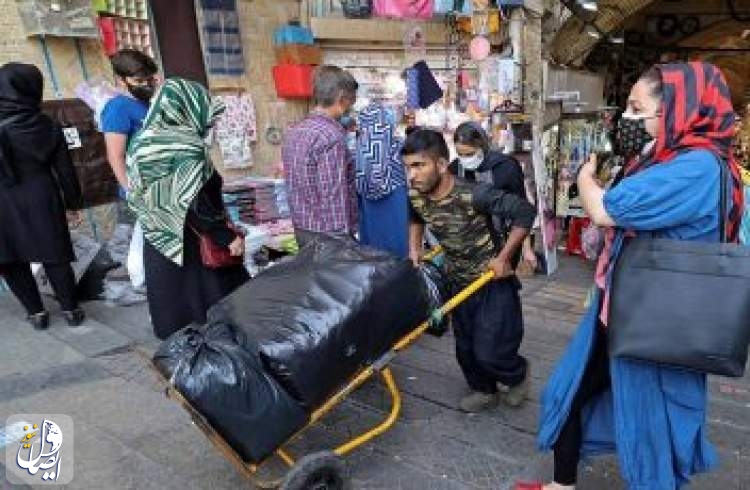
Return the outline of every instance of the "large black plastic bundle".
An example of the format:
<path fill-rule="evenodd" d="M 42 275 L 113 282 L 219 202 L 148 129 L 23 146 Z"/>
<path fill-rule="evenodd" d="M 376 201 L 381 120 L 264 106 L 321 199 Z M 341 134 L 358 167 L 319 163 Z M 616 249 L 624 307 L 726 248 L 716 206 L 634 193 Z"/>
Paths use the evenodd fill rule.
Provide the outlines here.
<path fill-rule="evenodd" d="M 209 319 L 223 321 L 236 325 L 258 342 L 262 358 L 267 368 L 288 391 L 309 408 L 317 408 L 362 367 L 382 355 L 400 338 L 428 317 L 430 309 L 430 303 L 420 274 L 409 261 L 395 258 L 383 252 L 359 246 L 350 240 L 321 236 L 303 249 L 296 258 L 275 266 L 240 288 L 209 310 Z"/>
<path fill-rule="evenodd" d="M 214 323 L 200 328 L 188 327 L 174 334 L 161 344 L 154 357 L 156 366 L 241 456 L 245 461 L 256 463 L 268 456 L 307 422 L 308 416 L 302 406 L 283 390 L 271 376 L 264 372 L 257 350 L 252 341 L 234 327 L 223 323 Z"/>

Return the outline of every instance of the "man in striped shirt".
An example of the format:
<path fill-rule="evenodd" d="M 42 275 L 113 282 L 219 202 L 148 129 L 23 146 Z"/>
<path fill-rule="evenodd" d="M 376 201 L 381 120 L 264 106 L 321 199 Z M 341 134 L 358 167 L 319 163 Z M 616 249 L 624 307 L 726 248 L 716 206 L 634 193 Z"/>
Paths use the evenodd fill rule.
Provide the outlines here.
<path fill-rule="evenodd" d="M 352 236 L 356 230 L 357 212 L 354 159 L 347 147 L 346 130 L 342 124 L 342 119 L 347 117 L 356 100 L 358 84 L 351 74 L 341 68 L 333 66 L 320 66 L 314 76 L 313 98 L 314 108 L 306 118 L 289 128 L 286 132 L 282 149 L 282 158 L 286 179 L 293 223 L 299 245 L 304 246 L 312 237 L 311 233 L 330 233 Z"/>

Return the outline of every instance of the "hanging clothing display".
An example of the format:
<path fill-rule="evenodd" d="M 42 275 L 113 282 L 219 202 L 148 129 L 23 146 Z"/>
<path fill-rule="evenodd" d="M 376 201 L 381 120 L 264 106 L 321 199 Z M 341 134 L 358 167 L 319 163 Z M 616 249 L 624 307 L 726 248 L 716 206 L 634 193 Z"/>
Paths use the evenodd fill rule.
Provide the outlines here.
<path fill-rule="evenodd" d="M 593 120 L 585 118 L 562 120 L 560 127 L 560 149 L 558 173 L 557 204 L 556 209 L 558 217 L 585 217 L 575 179 L 578 168 L 587 161 L 591 153 L 598 150 L 602 145 L 602 141 L 607 138 L 607 132 L 599 119 Z"/>
<path fill-rule="evenodd" d="M 239 18 L 236 8 L 236 0 L 201 0 L 201 4 L 203 16 L 202 22 L 204 55 L 209 74 L 222 75 L 238 76 L 245 73 L 245 64 L 243 54 Z"/>
<path fill-rule="evenodd" d="M 444 93 L 430 69 L 424 61 L 419 61 L 412 67 L 406 70 L 407 102 L 407 108 L 412 109 L 426 109 L 443 97 Z"/>
<path fill-rule="evenodd" d="M 253 161 L 252 144 L 257 141 L 256 113 L 253 100 L 249 94 L 240 95 L 223 95 L 214 97 L 225 105 L 226 110 L 219 118 L 214 129 L 214 135 L 221 151 L 224 167 L 228 169 L 242 169 L 252 167 Z"/>
<path fill-rule="evenodd" d="M 400 154 L 403 142 L 395 136 L 396 120 L 395 113 L 379 103 L 372 103 L 360 112 L 358 120 L 359 135 L 356 154 L 357 172 L 357 185 L 359 197 L 360 221 L 360 239 L 361 243 L 385 250 L 401 257 L 408 256 L 408 201 L 405 169 Z"/>

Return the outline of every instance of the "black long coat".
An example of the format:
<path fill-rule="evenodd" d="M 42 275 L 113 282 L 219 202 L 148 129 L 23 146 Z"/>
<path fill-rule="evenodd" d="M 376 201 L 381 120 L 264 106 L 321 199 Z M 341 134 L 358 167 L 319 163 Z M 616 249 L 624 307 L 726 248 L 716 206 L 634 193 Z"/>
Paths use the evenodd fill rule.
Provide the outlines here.
<path fill-rule="evenodd" d="M 65 209 L 79 209 L 82 201 L 80 186 L 68 152 L 67 145 L 61 128 L 39 110 L 41 99 L 41 74 L 34 66 L 9 63 L 0 68 L 0 264 L 22 262 L 63 263 L 75 260 L 65 213 Z"/>

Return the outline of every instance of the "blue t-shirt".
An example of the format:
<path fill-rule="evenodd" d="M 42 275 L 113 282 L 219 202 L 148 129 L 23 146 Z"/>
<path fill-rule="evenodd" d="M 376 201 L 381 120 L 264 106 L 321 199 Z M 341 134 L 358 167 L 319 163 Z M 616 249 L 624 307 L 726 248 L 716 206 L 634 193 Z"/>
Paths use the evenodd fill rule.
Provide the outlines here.
<path fill-rule="evenodd" d="M 608 214 L 619 227 L 640 231 L 652 231 L 665 238 L 704 241 L 719 241 L 719 191 L 720 170 L 717 157 L 707 150 L 693 150 L 677 156 L 670 162 L 656 165 L 624 180 L 604 195 L 604 205 Z"/>
<path fill-rule="evenodd" d="M 126 135 L 129 142 L 133 135 L 141 129 L 143 121 L 148 111 L 148 105 L 142 101 L 123 95 L 118 95 L 109 101 L 105 106 L 101 115 L 101 128 L 103 133 L 114 133 Z"/>

